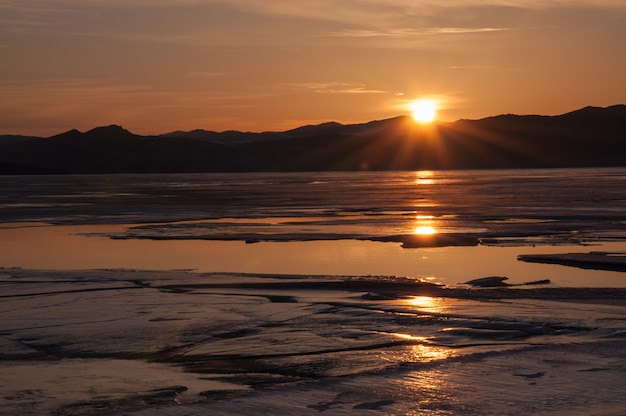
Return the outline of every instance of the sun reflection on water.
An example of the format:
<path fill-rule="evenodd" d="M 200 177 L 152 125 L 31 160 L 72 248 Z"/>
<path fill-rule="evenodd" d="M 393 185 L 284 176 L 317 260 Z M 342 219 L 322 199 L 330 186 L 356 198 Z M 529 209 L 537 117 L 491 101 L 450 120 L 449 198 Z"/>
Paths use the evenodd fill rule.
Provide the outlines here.
<path fill-rule="evenodd" d="M 398 351 L 389 352 L 387 359 L 397 363 L 412 363 L 419 362 L 423 363 L 428 362 L 447 359 L 455 354 L 454 349 L 444 346 L 433 344 L 431 338 L 422 334 L 417 334 L 406 332 L 397 332 L 390 335 L 400 339 L 408 341 L 410 345 Z M 409 309 L 419 312 L 430 314 L 440 314 L 444 312 L 445 308 L 444 299 L 430 296 L 415 296 L 402 300 L 403 304 Z M 419 326 L 414 329 L 419 330 Z"/>
<path fill-rule="evenodd" d="M 427 366 L 423 364 L 442 362 L 458 356 L 458 349 L 435 344 L 428 333 L 416 334 L 408 332 L 398 332 L 389 334 L 401 340 L 405 340 L 408 344 L 401 348 L 383 351 L 384 358 L 394 365 L 409 370 L 395 380 L 401 395 L 412 398 L 414 405 L 413 409 L 404 413 L 408 415 L 439 414 L 440 409 L 455 409 L 458 405 L 458 399 L 451 394 L 457 387 L 452 374 Z M 444 299 L 427 296 L 415 296 L 404 300 L 404 306 L 419 312 L 436 313 L 444 311 Z M 412 330 L 419 331 L 419 327 L 410 326 Z"/>
<path fill-rule="evenodd" d="M 419 226 L 415 228 L 414 233 L 414 234 L 421 235 L 432 235 L 437 233 L 435 232 L 437 232 L 435 228 L 431 226 Z"/>
<path fill-rule="evenodd" d="M 409 352 L 409 356 L 413 362 L 423 362 L 421 363 L 444 360 L 449 358 L 454 355 L 453 350 L 447 347 L 443 347 L 425 344 L 422 344 L 413 346 Z"/>
<path fill-rule="evenodd" d="M 391 353 L 387 358 L 389 360 L 397 363 L 404 362 L 409 362 L 413 363 L 417 362 L 424 363 L 441 360 L 444 360 L 454 355 L 454 351 L 450 348 L 436 345 L 429 343 L 429 338 L 422 336 L 418 336 L 405 333 L 393 333 L 392 336 L 409 341 L 413 341 L 417 343 L 404 350 Z"/>
<path fill-rule="evenodd" d="M 437 299 L 429 296 L 417 296 L 410 298 L 408 301 L 411 305 L 416 306 L 422 308 L 429 308 L 429 309 L 437 306 Z"/>
<path fill-rule="evenodd" d="M 392 336 L 403 340 L 414 341 L 416 345 L 410 345 L 402 349 L 386 351 L 382 354 L 384 359 L 396 365 L 400 365 L 410 363 L 428 363 L 445 360 L 456 356 L 457 354 L 453 348 L 441 346 L 430 343 L 427 337 L 417 336 L 405 333 L 393 333 Z"/>
<path fill-rule="evenodd" d="M 415 296 L 404 299 L 406 305 L 421 312 L 426 312 L 430 314 L 442 314 L 446 311 L 445 299 L 443 298 L 427 296 Z"/>
<path fill-rule="evenodd" d="M 437 233 L 437 228 L 436 230 L 434 216 L 430 215 L 422 215 L 420 214 L 415 216 L 415 227 L 413 233 L 417 235 L 432 235 Z"/>
<path fill-rule="evenodd" d="M 417 172 L 416 173 L 416 177 L 415 184 L 418 185 L 431 185 L 435 184 L 435 178 L 434 180 L 435 173 L 432 171 L 419 171 Z"/>
<path fill-rule="evenodd" d="M 414 402 L 415 407 L 404 414 L 408 415 L 427 415 L 458 414 L 459 406 L 459 398 L 452 394 L 459 386 L 452 380 L 452 374 L 438 370 L 422 370 L 411 372 L 399 380 L 401 389 L 408 397 L 412 397 Z"/>

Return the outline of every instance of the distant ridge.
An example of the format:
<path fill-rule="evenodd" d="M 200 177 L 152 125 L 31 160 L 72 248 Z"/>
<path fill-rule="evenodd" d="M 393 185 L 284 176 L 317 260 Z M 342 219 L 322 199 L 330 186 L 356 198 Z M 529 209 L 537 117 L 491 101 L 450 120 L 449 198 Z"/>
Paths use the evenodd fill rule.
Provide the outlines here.
<path fill-rule="evenodd" d="M 0 137 L 0 174 L 151 173 L 198 172 L 307 171 L 458 169 L 535 168 L 626 166 L 626 105 L 616 105 L 608 107 L 586 107 L 557 116 L 503 114 L 476 120 L 462 120 L 425 126 L 414 123 L 407 115 L 360 124 L 345 125 L 334 122 L 305 126 L 282 132 L 265 132 L 257 133 L 233 131 L 217 132 L 202 130 L 178 131 L 156 136 L 136 135 L 118 125 L 97 127 L 84 133 L 74 129 L 48 138 L 9 135 Z"/>
<path fill-rule="evenodd" d="M 117 125 L 97 127 L 88 131 L 83 133 L 76 129 L 73 129 L 63 133 L 51 137 L 48 139 L 70 139 L 84 137 L 94 139 L 105 138 L 121 138 L 138 137 L 122 127 Z"/>

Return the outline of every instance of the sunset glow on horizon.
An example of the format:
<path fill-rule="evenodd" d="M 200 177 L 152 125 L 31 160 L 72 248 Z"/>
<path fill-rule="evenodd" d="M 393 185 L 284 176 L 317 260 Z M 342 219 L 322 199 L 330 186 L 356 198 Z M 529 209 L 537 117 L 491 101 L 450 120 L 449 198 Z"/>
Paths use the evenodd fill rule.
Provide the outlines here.
<path fill-rule="evenodd" d="M 178 1 L 112 0 L 105 2 L 86 0 L 47 0 L 0 1 L 0 97 L 0 134 L 52 135 L 75 128 L 84 131 L 98 126 L 118 124 L 137 134 L 154 134 L 182 130 L 283 131 L 301 126 L 332 121 L 348 124 L 415 114 L 406 103 L 421 97 L 437 97 L 436 119 L 440 121 L 481 118 L 505 113 L 557 115 L 590 105 L 603 107 L 623 103 L 626 96 L 626 50 L 622 45 L 626 35 L 626 2 L 617 0 L 527 1 L 497 0 L 488 4 L 475 0 L 413 2 L 404 0 L 379 3 L 362 0 L 333 1 L 241 0 L 188 0 Z"/>

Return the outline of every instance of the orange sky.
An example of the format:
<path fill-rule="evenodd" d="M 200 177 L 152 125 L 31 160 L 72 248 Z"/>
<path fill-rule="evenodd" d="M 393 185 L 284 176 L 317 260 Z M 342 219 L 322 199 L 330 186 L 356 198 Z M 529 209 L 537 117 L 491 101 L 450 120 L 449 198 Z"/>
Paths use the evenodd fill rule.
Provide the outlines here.
<path fill-rule="evenodd" d="M 0 134 L 32 134 L 48 136 L 74 128 L 84 131 L 100 125 L 119 124 L 136 133 L 149 134 L 192 129 L 261 131 L 286 129 L 333 120 L 344 123 L 364 122 L 408 113 L 407 101 L 423 97 L 436 98 L 441 105 L 440 119 L 479 118 L 503 113 L 556 115 L 588 105 L 605 106 L 626 102 L 626 0 L 496 0 L 488 2 L 476 0 L 393 0 L 387 1 L 357 0 L 0 0 Z"/>

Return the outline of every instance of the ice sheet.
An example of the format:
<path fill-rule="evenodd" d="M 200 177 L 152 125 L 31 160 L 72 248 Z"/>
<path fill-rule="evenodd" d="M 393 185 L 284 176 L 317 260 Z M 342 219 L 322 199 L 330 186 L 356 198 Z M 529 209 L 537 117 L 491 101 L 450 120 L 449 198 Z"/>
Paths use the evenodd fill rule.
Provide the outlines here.
<path fill-rule="evenodd" d="M 623 289 L 597 290 L 567 288 L 521 289 L 452 289 L 399 278 L 203 273 L 180 271 L 104 270 L 55 271 L 4 269 L 0 271 L 1 352 L 0 414 L 126 414 L 233 414 L 255 409 L 254 414 L 316 414 L 325 409 L 337 414 L 385 412 L 389 414 L 485 414 L 511 414 L 580 412 L 592 409 L 607 413 L 623 402 L 624 360 L 626 333 L 626 303 Z"/>

